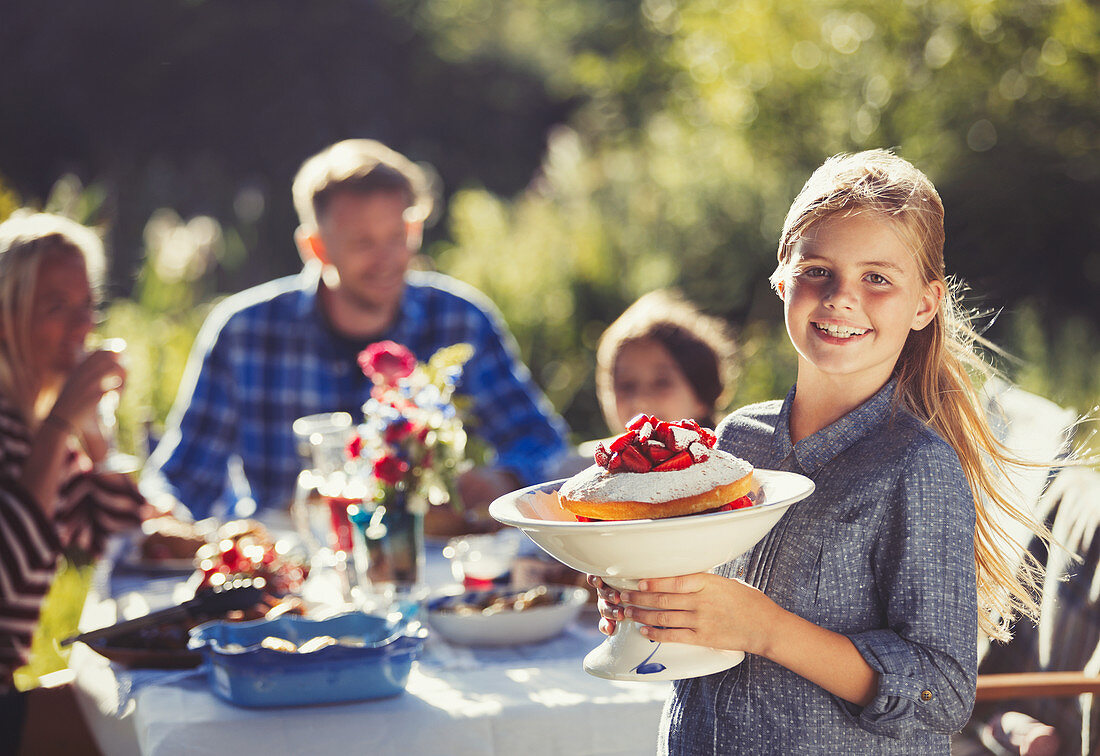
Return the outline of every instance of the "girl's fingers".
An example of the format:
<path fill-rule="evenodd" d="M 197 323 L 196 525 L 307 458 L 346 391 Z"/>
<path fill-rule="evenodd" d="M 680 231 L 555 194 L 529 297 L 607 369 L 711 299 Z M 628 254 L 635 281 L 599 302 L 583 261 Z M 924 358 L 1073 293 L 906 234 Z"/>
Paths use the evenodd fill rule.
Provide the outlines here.
<path fill-rule="evenodd" d="M 599 629 L 601 633 L 609 636 L 614 634 L 617 624 L 615 621 L 604 618 L 599 621 Z"/>
<path fill-rule="evenodd" d="M 624 609 L 620 606 L 608 603 L 602 599 L 597 602 L 597 607 L 600 614 L 603 618 L 614 620 L 624 619 Z"/>
<path fill-rule="evenodd" d="M 689 628 L 693 626 L 694 616 L 692 612 L 676 610 L 664 610 L 646 609 L 630 606 L 624 610 L 623 617 L 637 622 L 643 625 L 656 626 L 667 628 Z"/>
<path fill-rule="evenodd" d="M 667 642 L 691 644 L 700 644 L 699 638 L 693 630 L 681 628 L 668 628 L 645 626 L 640 627 L 640 633 L 648 639 L 657 642 Z"/>
<path fill-rule="evenodd" d="M 695 608 L 697 597 L 692 593 L 665 593 L 646 591 L 623 591 L 616 602 L 643 607 L 661 609 L 687 610 Z"/>
<path fill-rule="evenodd" d="M 592 587 L 596 588 L 598 598 L 613 603 L 617 603 L 620 601 L 619 592 L 604 583 L 601 578 L 593 575 L 587 575 L 587 581 Z"/>
<path fill-rule="evenodd" d="M 703 589 L 706 580 L 713 576 L 706 573 L 697 573 L 687 575 L 659 578 L 649 578 L 639 581 L 638 590 L 643 592 L 662 593 L 694 593 Z"/>

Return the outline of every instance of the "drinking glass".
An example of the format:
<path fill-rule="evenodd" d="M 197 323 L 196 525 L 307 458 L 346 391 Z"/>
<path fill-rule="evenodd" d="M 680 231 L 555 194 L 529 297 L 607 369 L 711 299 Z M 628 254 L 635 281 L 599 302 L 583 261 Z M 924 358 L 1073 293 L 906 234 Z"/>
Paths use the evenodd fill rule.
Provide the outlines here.
<path fill-rule="evenodd" d="M 494 534 L 489 534 L 462 536 L 450 539 L 442 553 L 450 560 L 453 578 L 462 582 L 466 590 L 486 590 L 507 579 L 524 537 L 519 531 L 509 528 Z"/>
<path fill-rule="evenodd" d="M 358 584 L 352 553 L 354 548 L 353 527 L 348 515 L 348 505 L 362 503 L 365 492 L 361 477 L 355 474 L 353 463 L 347 456 L 346 447 L 357 431 L 348 412 L 332 412 L 305 416 L 294 421 L 293 428 L 303 469 L 298 478 L 293 510 L 296 525 L 316 559 L 337 572 L 345 598 L 349 600 Z"/>
<path fill-rule="evenodd" d="M 121 382 L 117 377 L 112 376 L 104 380 L 101 386 L 105 391 L 97 406 L 97 414 L 108 448 L 107 456 L 94 467 L 97 472 L 130 474 L 138 471 L 141 465 L 139 459 L 133 455 L 123 453 L 117 450 L 117 412 L 119 407 Z M 104 339 L 93 347 L 96 350 L 113 352 L 119 355 L 121 360 L 127 345 L 124 339 L 113 337 Z"/>

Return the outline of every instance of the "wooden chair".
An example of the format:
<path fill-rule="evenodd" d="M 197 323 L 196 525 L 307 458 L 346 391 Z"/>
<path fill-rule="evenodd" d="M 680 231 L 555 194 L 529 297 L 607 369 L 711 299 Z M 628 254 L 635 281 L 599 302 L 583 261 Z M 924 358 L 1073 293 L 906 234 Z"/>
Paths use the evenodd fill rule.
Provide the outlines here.
<path fill-rule="evenodd" d="M 978 675 L 976 702 L 986 702 L 1033 698 L 1053 698 L 1074 696 L 1084 694 L 1100 694 L 1100 677 L 1084 672 L 1039 672 L 988 674 Z"/>
<path fill-rule="evenodd" d="M 990 648 L 983 662 L 978 680 L 976 715 L 983 716 L 1002 707 L 1020 710 L 1055 727 L 1062 737 L 1077 739 L 1078 732 L 1089 740 L 1079 752 L 1100 756 L 1100 733 L 1097 729 L 1100 687 L 1100 491 L 1100 472 L 1073 466 L 1060 472 L 1045 492 L 1039 508 L 1058 541 L 1082 559 L 1077 560 L 1055 545 L 1049 551 L 1036 540 L 1031 543 L 1032 553 L 1046 565 L 1047 575 L 1041 598 L 1042 609 L 1039 627 L 1022 622 L 1012 643 Z M 1093 697 L 1059 702 L 1054 699 L 1071 699 L 1088 693 Z"/>

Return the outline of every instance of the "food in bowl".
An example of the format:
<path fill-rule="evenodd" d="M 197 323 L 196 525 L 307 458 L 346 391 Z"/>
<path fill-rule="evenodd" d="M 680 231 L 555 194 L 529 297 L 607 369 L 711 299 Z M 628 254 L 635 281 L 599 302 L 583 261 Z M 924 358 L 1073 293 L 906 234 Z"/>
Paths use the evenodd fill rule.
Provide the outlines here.
<path fill-rule="evenodd" d="M 666 422 L 649 415 L 639 415 L 627 425 L 627 430 L 608 444 L 599 443 L 594 454 L 595 464 L 568 479 L 558 491 L 560 505 L 582 520 L 631 520 L 664 518 L 751 507 L 762 501 L 761 490 L 754 480 L 752 464 L 714 447 L 716 438 L 713 432 L 691 420 Z"/>
<path fill-rule="evenodd" d="M 541 642 L 559 635 L 577 616 L 589 597 L 589 591 L 582 587 L 558 585 L 543 585 L 525 590 L 495 591 L 476 591 L 438 597 L 428 603 L 428 620 L 433 629 L 446 640 L 455 644 L 473 646 L 502 646 Z"/>
<path fill-rule="evenodd" d="M 323 619 L 284 616 L 276 619 L 239 623 L 211 622 L 192 629 L 189 647 L 202 653 L 208 663 L 208 679 L 215 694 L 235 705 L 250 707 L 293 706 L 393 697 L 404 692 L 413 662 L 420 656 L 427 632 L 416 620 L 394 619 L 356 612 L 350 612 Z"/>
<path fill-rule="evenodd" d="M 202 529 L 192 522 L 185 522 L 171 516 L 162 516 L 145 520 L 141 525 L 143 535 L 138 545 L 138 551 L 141 562 L 152 564 L 178 564 L 189 565 L 194 558 L 196 551 L 206 542 Z"/>
<path fill-rule="evenodd" d="M 219 527 L 214 540 L 199 547 L 195 557 L 198 569 L 196 590 L 208 587 L 219 587 L 235 580 L 263 578 L 266 592 L 277 599 L 299 591 L 308 573 L 308 566 L 305 561 L 288 554 L 282 542 L 277 542 L 263 525 L 253 520 L 234 520 Z"/>
<path fill-rule="evenodd" d="M 556 599 L 547 585 L 541 585 L 520 592 L 514 591 L 483 591 L 461 594 L 434 604 L 435 611 L 450 612 L 457 614 L 471 614 L 478 613 L 489 615 L 505 611 L 523 611 L 530 608 L 555 603 Z"/>

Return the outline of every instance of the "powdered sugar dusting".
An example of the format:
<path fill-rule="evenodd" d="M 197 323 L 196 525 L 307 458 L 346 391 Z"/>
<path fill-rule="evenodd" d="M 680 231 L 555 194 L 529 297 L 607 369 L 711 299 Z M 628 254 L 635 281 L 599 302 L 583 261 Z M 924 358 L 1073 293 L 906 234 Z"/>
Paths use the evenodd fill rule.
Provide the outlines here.
<path fill-rule="evenodd" d="M 720 486 L 739 480 L 752 472 L 753 468 L 749 463 L 726 452 L 715 449 L 709 451 L 709 458 L 684 469 L 668 471 L 652 471 L 644 473 L 611 472 L 597 465 L 590 466 L 565 482 L 559 492 L 564 498 L 596 502 L 629 502 L 658 503 L 701 494 Z"/>

